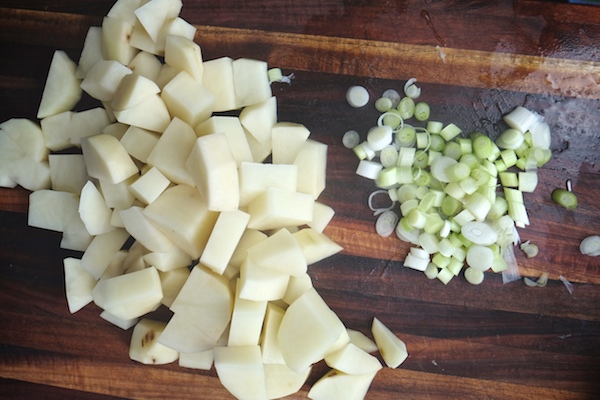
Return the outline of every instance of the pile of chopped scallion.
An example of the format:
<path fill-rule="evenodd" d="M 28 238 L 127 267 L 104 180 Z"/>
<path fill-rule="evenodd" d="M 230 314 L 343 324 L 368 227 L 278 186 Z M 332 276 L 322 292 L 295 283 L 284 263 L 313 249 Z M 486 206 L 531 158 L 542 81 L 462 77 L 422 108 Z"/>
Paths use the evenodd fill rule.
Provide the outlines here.
<path fill-rule="evenodd" d="M 454 277 L 462 273 L 468 282 L 479 285 L 483 280 L 485 271 L 501 272 L 506 283 L 520 278 L 516 264 L 513 247 L 521 241 L 516 228 L 523 228 L 530 224 L 523 193 L 534 192 L 538 182 L 537 170 L 551 159 L 551 133 L 548 125 L 540 115 L 521 106 L 502 117 L 508 128 L 494 140 L 482 132 L 465 133 L 458 125 L 430 119 L 430 107 L 426 102 L 418 101 L 421 91 L 414 78 L 405 82 L 403 95 L 392 89 L 386 90 L 375 102 L 375 107 L 380 114 L 376 124 L 369 131 L 362 142 L 358 131 L 350 130 L 344 134 L 342 141 L 345 146 L 353 150 L 359 160 L 356 172 L 359 176 L 373 180 L 376 188 L 368 199 L 369 206 L 378 218 L 375 225 L 377 233 L 385 237 L 395 232 L 398 237 L 412 245 L 403 265 L 424 272 L 429 279 L 437 279 L 446 284 Z M 346 93 L 349 105 L 365 104 L 364 91 L 350 88 Z M 387 196 L 384 209 L 374 207 L 375 197 Z M 351 98 L 354 93 L 360 93 L 360 100 Z"/>

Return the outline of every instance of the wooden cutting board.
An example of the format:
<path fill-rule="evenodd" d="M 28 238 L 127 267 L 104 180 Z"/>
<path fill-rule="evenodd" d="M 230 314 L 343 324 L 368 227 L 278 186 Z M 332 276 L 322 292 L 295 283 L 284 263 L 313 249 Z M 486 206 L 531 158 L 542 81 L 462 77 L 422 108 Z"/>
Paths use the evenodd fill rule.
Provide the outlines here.
<path fill-rule="evenodd" d="M 206 60 L 222 56 L 259 58 L 295 77 L 290 84 L 274 84 L 279 120 L 306 124 L 314 138 L 329 145 L 327 187 L 320 199 L 337 211 L 325 233 L 345 248 L 342 253 L 310 267 L 314 285 L 347 326 L 369 334 L 371 320 L 377 316 L 405 341 L 411 356 L 397 369 L 383 369 L 373 383 L 367 399 L 427 398 L 582 399 L 599 397 L 600 357 L 600 259 L 581 255 L 577 247 L 583 237 L 600 233 L 600 86 L 600 8 L 541 1 L 342 2 L 309 0 L 295 5 L 280 1 L 240 2 L 225 0 L 217 2 L 185 1 L 181 16 L 199 28 L 196 37 Z M 374 183 L 354 175 L 358 159 L 340 143 L 344 131 L 355 128 L 363 137 L 379 116 L 372 105 L 354 110 L 345 102 L 345 92 L 350 85 L 363 84 L 375 99 L 388 87 L 401 91 L 406 79 L 415 77 L 422 88 L 422 99 L 431 105 L 433 119 L 455 123 L 467 132 L 478 130 L 495 137 L 502 128 L 501 117 L 519 104 L 544 115 L 552 130 L 553 159 L 539 171 L 539 188 L 525 196 L 531 225 L 519 231 L 522 238 L 538 245 L 541 253 L 531 260 L 515 252 L 521 275 L 535 277 L 546 271 L 551 279 L 545 288 L 529 288 L 518 281 L 503 285 L 502 276 L 490 273 L 480 286 L 471 286 L 460 276 L 445 285 L 401 266 L 409 246 L 394 237 L 380 238 L 374 231 L 374 218 L 366 203 Z M 99 309 L 92 305 L 70 316 L 64 296 L 62 258 L 76 253 L 59 250 L 60 235 L 27 227 L 28 191 L 18 189 L 0 189 L 0 346 L 0 398 L 181 398 L 230 399 L 214 373 L 184 369 L 174 365 L 147 367 L 128 360 L 129 332 L 112 326 L 98 317 Z M 62 49 L 77 61 L 88 27 L 100 24 L 113 1 L 11 1 L 0 2 L 0 41 L 4 54 L 0 69 L 0 122 L 12 117 L 34 118 L 53 50 Z M 550 199 L 552 189 L 563 186 L 570 178 L 581 205 L 574 211 L 558 208 Z M 296 399 L 305 398 L 311 384 L 328 369 L 320 362 Z M 572 284 L 570 293 L 561 277 Z"/>

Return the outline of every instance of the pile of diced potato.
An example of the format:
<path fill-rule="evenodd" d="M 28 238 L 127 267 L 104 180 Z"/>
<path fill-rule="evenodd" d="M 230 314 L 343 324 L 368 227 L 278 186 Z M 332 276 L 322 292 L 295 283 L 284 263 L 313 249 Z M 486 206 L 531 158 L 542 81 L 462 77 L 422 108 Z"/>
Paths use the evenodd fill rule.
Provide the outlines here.
<path fill-rule="evenodd" d="M 62 50 L 54 53 L 37 116 L 40 122 L 15 118 L 0 124 L 0 186 L 21 186 L 31 191 L 28 218 L 29 226 L 62 232 L 61 248 L 82 252 L 82 257 L 64 259 L 67 304 L 72 314 L 92 302 L 102 309 L 101 317 L 124 329 L 133 328 L 129 355 L 133 360 L 149 364 L 178 362 L 182 367 L 208 369 L 214 366 L 223 385 L 237 398 L 272 399 L 295 393 L 304 385 L 314 364 L 324 360 L 332 369 L 309 390 L 310 399 L 363 398 L 381 364 L 370 352 L 379 350 L 388 367 L 396 368 L 407 356 L 405 344 L 376 318 L 373 324 L 374 341 L 346 327 L 315 290 L 307 272 L 308 266 L 343 250 L 323 233 L 335 210 L 317 200 L 325 188 L 327 146 L 310 138 L 310 131 L 302 124 L 278 121 L 277 102 L 271 91 L 267 62 L 248 58 L 203 60 L 200 46 L 194 42 L 196 28 L 180 18 L 181 0 L 117 0 L 100 27 L 90 27 L 77 65 Z M 163 305 L 173 312 L 168 322 L 151 319 L 147 315 Z M 98 100 L 98 107 L 74 112 L 83 95 Z"/>

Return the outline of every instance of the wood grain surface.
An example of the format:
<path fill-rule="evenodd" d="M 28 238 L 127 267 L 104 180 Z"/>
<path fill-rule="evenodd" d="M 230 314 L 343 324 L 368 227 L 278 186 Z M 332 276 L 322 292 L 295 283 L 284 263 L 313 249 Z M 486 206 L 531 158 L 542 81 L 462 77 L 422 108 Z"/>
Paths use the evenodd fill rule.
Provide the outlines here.
<path fill-rule="evenodd" d="M 312 0 L 288 2 L 274 0 L 218 1 L 185 0 L 181 16 L 198 28 L 196 38 L 206 60 L 222 56 L 259 58 L 295 77 L 290 84 L 275 84 L 272 91 L 278 98 L 278 120 L 306 124 L 314 138 L 328 144 L 327 188 L 319 199 L 337 211 L 325 233 L 344 247 L 343 252 L 312 266 L 309 272 L 318 291 L 347 326 L 368 334 L 373 317 L 379 318 L 406 342 L 410 356 L 398 369 L 383 369 L 376 377 L 366 399 L 600 399 L 600 259 L 580 255 L 577 245 L 586 236 L 600 232 L 600 7 L 544 1 L 374 1 Z M 387 88 L 401 89 L 406 79 L 416 77 L 422 87 L 422 99 L 431 105 L 433 119 L 455 123 L 468 132 L 478 130 L 495 137 L 503 128 L 500 117 L 520 104 L 542 114 L 552 129 L 553 159 L 539 171 L 540 182 L 535 192 L 525 194 L 531 225 L 519 231 L 522 239 L 538 244 L 541 253 L 531 260 L 516 252 L 521 275 L 535 277 L 546 271 L 551 279 L 545 288 L 529 288 L 518 281 L 504 285 L 501 276 L 489 272 L 481 286 L 471 286 L 460 276 L 445 286 L 401 265 L 408 246 L 395 237 L 382 239 L 374 233 L 374 218 L 366 203 L 374 184 L 355 175 L 357 157 L 340 143 L 347 129 L 356 129 L 363 137 L 379 116 L 372 106 L 352 110 L 345 101 L 345 89 L 354 84 L 364 85 L 375 99 Z M 231 395 L 221 386 L 214 370 L 205 372 L 170 366 L 143 366 L 128 358 L 129 331 L 122 331 L 98 317 L 100 309 L 92 304 L 71 316 L 64 296 L 63 258 L 80 254 L 59 249 L 60 234 L 27 227 L 28 190 L 1 188 L 0 199 L 0 399 L 97 399 L 122 398 L 231 399 Z M 100 25 L 113 0 L 0 0 L 0 122 L 13 117 L 35 118 L 52 52 L 61 48 L 77 61 L 88 27 Z M 552 203 L 550 192 L 570 178 L 581 205 L 572 212 Z M 319 362 L 302 390 L 289 399 L 305 399 L 310 387 L 328 368 Z M 560 276 L 574 285 L 570 294 Z M 83 100 L 79 110 L 95 103 Z M 155 316 L 165 318 L 166 312 L 159 310 Z"/>

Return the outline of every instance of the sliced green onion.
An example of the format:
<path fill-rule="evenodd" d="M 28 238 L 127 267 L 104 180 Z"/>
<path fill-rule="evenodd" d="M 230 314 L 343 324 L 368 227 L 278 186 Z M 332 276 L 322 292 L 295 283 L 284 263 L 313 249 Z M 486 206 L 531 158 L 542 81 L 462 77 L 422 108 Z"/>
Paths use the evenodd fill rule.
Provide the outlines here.
<path fill-rule="evenodd" d="M 488 220 L 496 220 L 506 214 L 508 209 L 507 202 L 505 198 L 500 196 L 496 196 L 495 200 L 490 209 L 487 216 Z"/>
<path fill-rule="evenodd" d="M 396 133 L 395 138 L 395 142 L 398 146 L 403 147 L 409 147 L 414 146 L 416 139 L 416 133 L 415 129 L 411 126 L 406 125 L 399 129 Z"/>
<path fill-rule="evenodd" d="M 400 207 L 401 214 L 406 217 L 412 210 L 417 208 L 419 203 L 420 202 L 416 199 L 412 199 L 401 202 Z"/>
<path fill-rule="evenodd" d="M 431 262 L 432 262 L 439 268 L 446 268 L 450 263 L 450 257 L 448 256 L 443 255 L 442 253 L 438 252 L 431 258 Z"/>
<path fill-rule="evenodd" d="M 506 130 L 498 136 L 495 142 L 497 146 L 503 149 L 510 149 L 514 150 L 521 146 L 524 140 L 523 132 L 513 128 Z"/>
<path fill-rule="evenodd" d="M 415 245 L 419 245 L 418 237 L 420 233 L 420 231 L 411 227 L 408 227 L 405 221 L 405 218 L 401 218 L 400 223 L 397 224 L 396 231 L 396 235 L 402 240 L 406 242 L 411 243 Z"/>
<path fill-rule="evenodd" d="M 388 145 L 381 150 L 379 155 L 380 161 L 385 168 L 395 166 L 398 162 L 399 155 L 397 149 L 392 145 Z"/>
<path fill-rule="evenodd" d="M 573 192 L 563 189 L 554 189 L 551 195 L 552 200 L 556 203 L 568 209 L 573 209 L 577 208 L 578 204 L 578 200 L 577 196 Z"/>
<path fill-rule="evenodd" d="M 412 99 L 418 98 L 419 97 L 421 93 L 421 89 L 415 85 L 413 84 L 417 81 L 416 80 L 415 78 L 411 78 L 405 83 L 404 88 L 404 92 L 406 96 Z"/>
<path fill-rule="evenodd" d="M 453 123 L 451 123 L 447 125 L 440 131 L 440 136 L 446 140 L 447 141 L 454 139 L 454 138 L 462 133 L 462 129 Z"/>
<path fill-rule="evenodd" d="M 402 203 L 408 200 L 414 199 L 416 198 L 416 194 L 417 186 L 411 183 L 407 183 L 400 186 L 397 190 L 397 197 L 399 202 Z"/>
<path fill-rule="evenodd" d="M 538 176 L 537 172 L 533 171 L 527 172 L 518 172 L 518 189 L 522 192 L 530 193 L 534 192 L 535 188 L 537 187 L 538 181 Z"/>
<path fill-rule="evenodd" d="M 386 190 L 375 190 L 369 195 L 368 200 L 368 205 L 372 212 L 373 210 L 374 212 L 374 216 L 376 216 L 386 211 L 391 210 L 394 206 L 395 204 L 392 200 L 391 203 L 388 207 L 375 207 L 373 203 L 374 201 L 375 196 L 382 194 L 386 194 L 389 192 Z M 388 195 L 388 199 L 391 200 L 389 197 Z"/>
<path fill-rule="evenodd" d="M 394 89 L 388 89 L 383 92 L 383 93 L 381 97 L 390 99 L 392 103 L 392 108 L 396 108 L 400 101 L 401 97 L 399 93 Z"/>
<path fill-rule="evenodd" d="M 425 121 L 429 119 L 430 113 L 430 107 L 427 103 L 423 102 L 420 102 L 415 105 L 414 116 L 417 120 L 421 121 Z"/>
<path fill-rule="evenodd" d="M 380 112 L 385 112 L 389 111 L 392 107 L 393 104 L 391 99 L 384 97 L 380 97 L 382 98 L 378 98 L 375 102 L 375 109 Z"/>
<path fill-rule="evenodd" d="M 358 145 L 360 141 L 360 137 L 358 132 L 354 130 L 347 130 L 349 131 L 345 132 L 342 138 L 342 142 L 345 147 L 350 149 L 353 148 Z"/>
<path fill-rule="evenodd" d="M 377 126 L 387 126 L 391 127 L 394 132 L 400 129 L 404 126 L 404 121 L 398 112 L 393 109 L 380 115 L 377 121 Z"/>
<path fill-rule="evenodd" d="M 471 242 L 478 245 L 489 246 L 495 243 L 498 239 L 498 234 L 494 228 L 488 224 L 484 222 L 475 221 L 471 221 L 463 225 L 461 229 L 461 234 L 467 239 Z"/>
<path fill-rule="evenodd" d="M 488 159 L 492 154 L 494 150 L 492 140 L 488 137 L 484 135 L 478 135 L 473 141 L 473 150 L 476 156 L 481 159 Z"/>
<path fill-rule="evenodd" d="M 276 82 L 280 82 L 283 77 L 282 69 L 278 68 L 272 68 L 267 71 L 268 78 L 270 83 Z"/>
<path fill-rule="evenodd" d="M 373 127 L 368 133 L 367 136 L 367 142 L 370 148 L 376 152 L 382 150 L 383 148 L 391 143 L 393 136 L 393 131 L 391 127 L 385 125 Z"/>
<path fill-rule="evenodd" d="M 421 186 L 431 185 L 432 180 L 432 176 L 430 172 L 425 170 L 419 169 L 413 169 L 413 180 L 416 185 Z M 418 173 L 414 172 L 418 170 Z"/>
<path fill-rule="evenodd" d="M 538 255 L 539 250 L 537 245 L 529 243 L 529 241 L 524 243 L 520 244 L 520 249 L 524 252 L 527 257 L 528 258 L 532 258 Z"/>
<path fill-rule="evenodd" d="M 539 117 L 535 114 L 529 110 L 524 107 L 518 106 L 512 111 L 504 116 L 503 119 L 510 127 L 518 130 L 523 133 L 527 131 L 534 123 Z"/>
<path fill-rule="evenodd" d="M 480 285 L 483 281 L 485 276 L 483 271 L 470 267 L 469 267 L 465 269 L 464 274 L 465 279 L 471 284 L 476 285 Z"/>
<path fill-rule="evenodd" d="M 471 155 L 473 151 L 472 139 L 468 138 L 456 138 L 455 140 L 459 145 L 461 150 L 461 154 L 464 155 Z"/>
<path fill-rule="evenodd" d="M 462 155 L 462 152 L 459 144 L 458 143 L 454 141 L 449 141 L 451 142 L 447 142 L 446 146 L 443 151 L 444 156 L 450 157 L 456 160 L 459 160 Z"/>
<path fill-rule="evenodd" d="M 441 153 L 444 149 L 446 145 L 446 143 L 444 139 L 438 134 L 430 134 L 430 150 L 436 151 Z"/>
<path fill-rule="evenodd" d="M 459 200 L 449 195 L 444 197 L 442 201 L 441 208 L 442 213 L 448 217 L 451 217 L 457 214 L 461 210 L 462 204 Z"/>
<path fill-rule="evenodd" d="M 399 166 L 395 169 L 397 169 L 397 183 L 402 184 L 414 183 L 413 172 L 412 167 L 408 166 Z"/>
<path fill-rule="evenodd" d="M 427 121 L 426 128 L 431 134 L 440 134 L 443 128 L 443 123 L 439 121 Z"/>
<path fill-rule="evenodd" d="M 412 254 L 409 253 L 405 258 L 403 265 L 410 268 L 420 271 L 425 271 L 427 267 L 429 264 L 429 258 L 424 258 L 416 257 Z"/>
<path fill-rule="evenodd" d="M 422 229 L 427 233 L 439 233 L 444 226 L 447 221 L 443 220 L 441 216 L 436 212 L 431 213 L 427 214 L 427 219 L 425 227 Z M 444 237 L 441 235 L 440 233 L 440 237 Z"/>
<path fill-rule="evenodd" d="M 389 210 L 380 214 L 376 222 L 376 231 L 379 235 L 383 237 L 387 237 L 391 235 L 395 230 L 399 219 L 398 215 L 394 212 Z"/>
<path fill-rule="evenodd" d="M 445 172 L 449 182 L 458 182 L 470 176 L 471 172 L 470 168 L 466 163 L 458 162 L 450 165 L 446 168 Z"/>
<path fill-rule="evenodd" d="M 397 169 L 394 165 L 394 167 L 383 168 L 378 174 L 376 180 L 376 187 L 388 189 L 393 187 L 397 185 Z"/>
<path fill-rule="evenodd" d="M 485 271 L 491 268 L 492 264 L 494 260 L 494 254 L 490 247 L 474 244 L 468 248 L 466 256 L 466 263 L 472 268 L 477 269 L 481 271 Z"/>
<path fill-rule="evenodd" d="M 444 284 L 447 285 L 454 276 L 454 275 L 451 271 L 446 268 L 444 268 L 439 270 L 438 275 L 435 277 L 439 280 Z"/>
<path fill-rule="evenodd" d="M 444 191 L 449 197 L 462 201 L 466 194 L 460 183 L 461 182 L 450 182 L 444 187 Z"/>
<path fill-rule="evenodd" d="M 510 172 L 504 171 L 499 173 L 499 176 L 501 184 L 505 187 L 511 187 L 515 188 L 519 186 L 519 179 L 517 173 L 513 172 Z"/>
<path fill-rule="evenodd" d="M 439 272 L 438 268 L 433 263 L 429 263 L 429 264 L 424 272 L 425 276 L 429 279 L 431 280 L 436 278 Z"/>
<path fill-rule="evenodd" d="M 582 254 L 594 257 L 600 255 L 600 236 L 596 235 L 592 235 L 594 236 L 589 236 L 583 239 L 580 244 L 579 249 Z"/>
<path fill-rule="evenodd" d="M 508 168 L 509 168 L 516 165 L 517 161 L 517 156 L 514 150 L 510 149 L 506 149 L 500 152 L 500 157 L 502 161 L 503 161 L 507 169 Z"/>
<path fill-rule="evenodd" d="M 413 164 L 413 166 L 423 169 L 427 167 L 428 165 L 429 160 L 429 156 L 427 152 L 423 151 L 419 151 L 419 152 L 415 154 L 415 158 Z"/>
<path fill-rule="evenodd" d="M 350 105 L 355 108 L 360 108 L 366 105 L 369 101 L 370 95 L 366 88 L 362 86 L 351 86 L 346 93 L 346 99 L 349 104 Z"/>
<path fill-rule="evenodd" d="M 419 235 L 419 243 L 423 249 L 429 253 L 429 254 L 433 254 L 439 251 L 438 244 L 439 246 L 439 240 L 435 234 L 434 234 L 424 232 Z"/>
<path fill-rule="evenodd" d="M 366 160 L 361 160 L 356 170 L 356 174 L 365 178 L 375 180 L 380 172 L 383 168 L 382 164 L 377 162 Z"/>
<path fill-rule="evenodd" d="M 409 97 L 405 97 L 400 100 L 400 101 L 396 109 L 399 111 L 400 116 L 404 119 L 409 119 L 413 117 L 415 115 L 416 107 L 415 103 L 413 99 Z"/>
<path fill-rule="evenodd" d="M 354 151 L 360 160 L 372 160 L 376 157 L 376 152 L 372 149 L 371 148 L 366 141 L 364 141 L 353 148 Z"/>
<path fill-rule="evenodd" d="M 435 160 L 430 167 L 430 172 L 434 178 L 441 182 L 450 182 L 447 172 L 448 168 L 458 163 L 455 159 L 446 156 L 442 156 Z"/>
<path fill-rule="evenodd" d="M 407 167 L 411 167 L 413 165 L 415 157 L 416 151 L 417 150 L 413 147 L 401 147 L 398 154 L 397 166 Z"/>

